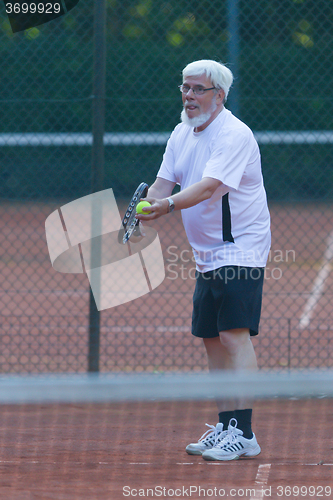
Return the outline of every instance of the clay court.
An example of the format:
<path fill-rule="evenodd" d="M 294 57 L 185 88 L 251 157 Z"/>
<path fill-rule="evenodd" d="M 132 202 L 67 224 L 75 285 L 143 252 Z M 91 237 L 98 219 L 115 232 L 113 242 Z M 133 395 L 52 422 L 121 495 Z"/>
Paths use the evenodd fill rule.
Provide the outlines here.
<path fill-rule="evenodd" d="M 204 422 L 215 424 L 216 412 L 214 402 L 153 402 L 87 405 L 50 404 L 1 406 L 1 464 L 0 495 L 11 500 L 50 499 L 114 500 L 144 496 L 155 498 L 187 498 L 190 491 L 194 498 L 219 498 L 223 495 L 238 498 L 331 498 L 333 486 L 332 473 L 333 466 L 331 432 L 332 399 L 324 398 L 307 400 L 265 400 L 256 402 L 254 428 L 263 451 L 257 458 L 240 460 L 232 463 L 206 462 L 201 458 L 188 456 L 183 449 L 189 442 L 197 439 L 205 431 Z M 44 231 L 45 218 L 60 204 L 7 204 L 1 206 L 2 351 L 0 357 L 2 373 L 34 373 L 85 372 L 87 368 L 88 338 L 88 281 L 85 275 L 60 274 L 52 269 L 47 250 Z M 265 287 L 261 333 L 254 341 L 261 369 L 332 368 L 331 300 L 332 274 L 327 272 L 320 294 L 310 312 L 308 327 L 300 326 L 301 317 L 312 294 L 313 284 L 322 266 L 331 229 L 332 208 L 324 206 L 285 206 L 271 205 L 273 241 Z M 179 215 L 175 214 L 165 225 L 153 224 L 160 237 L 165 260 L 166 278 L 162 285 L 145 297 L 101 313 L 101 337 L 100 366 L 102 371 L 136 371 L 140 372 L 201 371 L 206 369 L 205 357 L 200 341 L 190 335 L 191 298 L 194 284 L 193 265 Z"/>
<path fill-rule="evenodd" d="M 331 431 L 332 400 L 325 399 L 304 401 L 265 401 L 256 404 L 254 427 L 263 452 L 258 457 L 230 462 L 206 462 L 199 456 L 188 456 L 183 447 L 205 431 L 203 423 L 215 417 L 214 403 L 193 402 L 189 403 L 134 403 L 91 405 L 74 405 L 8 406 L 2 407 L 1 426 L 0 496 L 16 500 L 54 499 L 61 500 L 116 500 L 140 497 L 173 499 L 171 498 L 246 498 L 254 500 L 265 498 L 332 498 L 333 483 L 332 474 L 333 462 L 332 439 L 327 439 Z"/>

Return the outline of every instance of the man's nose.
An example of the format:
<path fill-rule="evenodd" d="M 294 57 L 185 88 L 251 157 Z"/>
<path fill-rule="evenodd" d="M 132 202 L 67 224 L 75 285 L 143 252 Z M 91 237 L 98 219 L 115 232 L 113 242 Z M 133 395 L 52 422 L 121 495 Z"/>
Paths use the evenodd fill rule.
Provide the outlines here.
<path fill-rule="evenodd" d="M 195 98 L 195 94 L 192 88 L 189 88 L 191 89 L 187 92 L 186 97 L 186 99 L 193 99 Z"/>

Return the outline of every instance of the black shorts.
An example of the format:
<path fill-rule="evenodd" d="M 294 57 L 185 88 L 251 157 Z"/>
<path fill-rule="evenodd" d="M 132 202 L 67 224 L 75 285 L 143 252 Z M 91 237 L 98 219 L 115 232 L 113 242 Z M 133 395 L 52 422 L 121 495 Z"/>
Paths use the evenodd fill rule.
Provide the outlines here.
<path fill-rule="evenodd" d="M 249 328 L 251 337 L 258 334 L 262 300 L 262 293 L 264 277 L 264 268 L 260 268 L 232 266 L 225 266 L 218 269 L 204 273 L 197 272 L 196 286 L 193 297 L 192 335 L 202 338 L 211 338 L 219 336 L 219 332 L 238 328 Z"/>

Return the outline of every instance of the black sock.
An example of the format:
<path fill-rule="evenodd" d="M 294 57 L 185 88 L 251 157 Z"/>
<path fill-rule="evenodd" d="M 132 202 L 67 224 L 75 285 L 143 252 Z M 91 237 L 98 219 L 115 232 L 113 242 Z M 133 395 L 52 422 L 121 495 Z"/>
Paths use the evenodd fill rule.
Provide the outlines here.
<path fill-rule="evenodd" d="M 252 413 L 252 409 L 244 409 L 240 410 L 235 410 L 234 415 L 234 417 L 237 421 L 237 428 L 243 431 L 243 437 L 250 439 L 253 437 L 252 426 L 251 428 Z"/>
<path fill-rule="evenodd" d="M 223 423 L 223 430 L 227 430 L 228 429 L 228 425 L 231 418 L 234 418 L 234 411 L 224 411 L 219 413 L 219 422 L 222 423 Z"/>

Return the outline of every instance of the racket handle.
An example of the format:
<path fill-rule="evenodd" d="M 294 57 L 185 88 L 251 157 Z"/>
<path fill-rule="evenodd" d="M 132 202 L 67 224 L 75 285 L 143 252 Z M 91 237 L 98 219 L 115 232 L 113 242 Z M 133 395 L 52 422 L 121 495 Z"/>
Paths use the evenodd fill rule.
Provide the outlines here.
<path fill-rule="evenodd" d="M 142 223 L 138 220 L 138 222 L 133 232 L 133 235 L 138 237 L 143 236 L 145 236 Z"/>

